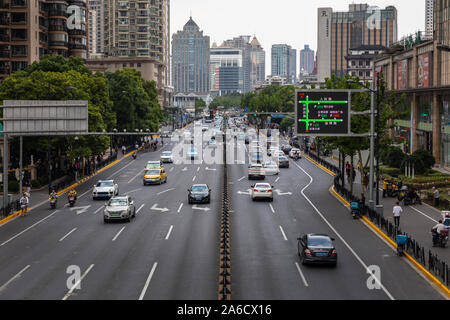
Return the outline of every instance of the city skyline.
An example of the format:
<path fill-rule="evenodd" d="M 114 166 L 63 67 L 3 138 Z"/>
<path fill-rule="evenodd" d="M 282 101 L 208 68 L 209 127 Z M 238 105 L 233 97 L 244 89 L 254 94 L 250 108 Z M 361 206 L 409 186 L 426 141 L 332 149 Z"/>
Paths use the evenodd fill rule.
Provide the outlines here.
<path fill-rule="evenodd" d="M 248 0 L 244 2 L 233 0 L 228 1 L 228 5 L 217 11 L 217 3 L 213 1 L 199 0 L 189 2 L 178 0 L 172 0 L 171 31 L 180 30 L 191 14 L 194 20 L 199 24 L 206 35 L 210 36 L 211 43 L 215 42 L 219 45 L 224 41 L 240 35 L 256 35 L 263 48 L 268 52 L 273 44 L 287 43 L 298 51 L 303 48 L 305 44 L 309 44 L 312 50 L 317 51 L 317 7 L 331 7 L 335 11 L 347 11 L 351 1 L 341 1 L 324 0 L 317 2 L 307 3 L 289 0 L 283 0 L 283 5 L 275 9 L 270 1 L 262 0 Z M 372 1 L 353 1 L 353 3 L 365 3 L 383 8 L 390 5 L 396 6 L 398 13 L 398 37 L 413 33 L 418 30 L 425 31 L 425 0 L 416 1 L 398 0 L 394 1 L 382 0 L 374 0 Z M 297 11 L 307 12 L 302 20 L 295 16 Z M 266 75 L 271 74 L 271 63 L 267 60 L 266 67 Z M 228 17 L 232 17 L 233 24 L 229 23 Z M 286 6 L 293 8 L 293 10 L 285 10 Z M 223 25 L 228 23 L 227 28 L 223 28 Z M 302 32 L 297 30 L 306 30 Z"/>

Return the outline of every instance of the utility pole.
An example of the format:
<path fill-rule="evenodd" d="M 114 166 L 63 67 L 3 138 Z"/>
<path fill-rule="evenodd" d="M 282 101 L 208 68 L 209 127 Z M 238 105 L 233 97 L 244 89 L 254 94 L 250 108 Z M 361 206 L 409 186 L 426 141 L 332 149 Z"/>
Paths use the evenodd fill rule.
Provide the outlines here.
<path fill-rule="evenodd" d="M 8 138 L 9 140 L 8 134 L 4 133 L 4 143 L 3 164 L 3 200 L 4 214 L 5 216 L 9 214 L 9 211 L 7 214 L 6 211 L 9 205 L 8 190 L 8 169 L 9 151 Z"/>
<path fill-rule="evenodd" d="M 375 84 L 373 81 L 372 85 L 371 98 L 371 115 L 370 128 L 371 126 L 370 133 L 370 162 L 369 193 L 369 207 L 373 209 L 374 209 L 374 162 L 375 140 L 375 111 L 374 107 L 375 101 Z"/>

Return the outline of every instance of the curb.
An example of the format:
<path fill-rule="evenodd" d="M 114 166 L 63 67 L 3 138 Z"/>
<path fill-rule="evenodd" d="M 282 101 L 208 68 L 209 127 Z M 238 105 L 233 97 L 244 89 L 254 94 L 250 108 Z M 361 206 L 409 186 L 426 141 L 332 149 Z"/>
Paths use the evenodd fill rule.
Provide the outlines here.
<path fill-rule="evenodd" d="M 65 193 L 71 189 L 76 187 L 91 179 L 92 178 L 106 170 L 132 155 L 134 151 L 129 153 L 119 160 L 117 160 L 113 162 L 99 170 L 95 173 L 87 177 L 86 177 L 70 186 L 58 192 L 57 195 L 59 196 Z M 21 211 L 18 211 L 1 220 L 0 221 L 0 226 L 10 221 L 20 215 Z M 33 210 L 30 208 L 28 211 L 28 213 Z M 140 147 L 139 150 L 141 149 Z"/>
<path fill-rule="evenodd" d="M 428 271 L 419 263 L 411 256 L 407 253 L 404 253 L 406 258 L 413 263 L 416 268 L 430 280 L 450 299 L 450 289 L 448 288 L 433 275 Z M 366 217 L 362 217 L 362 219 L 370 228 L 384 239 L 394 247 L 397 248 L 397 244 L 393 241 L 383 232 L 377 227 L 368 219 Z M 347 201 L 335 191 L 334 186 L 332 186 L 331 189 L 332 192 L 340 202 L 342 202 L 348 207 L 350 207 L 350 203 Z M 307 156 L 304 156 L 310 161 L 329 174 L 336 176 L 336 174 L 327 169 L 316 162 Z"/>

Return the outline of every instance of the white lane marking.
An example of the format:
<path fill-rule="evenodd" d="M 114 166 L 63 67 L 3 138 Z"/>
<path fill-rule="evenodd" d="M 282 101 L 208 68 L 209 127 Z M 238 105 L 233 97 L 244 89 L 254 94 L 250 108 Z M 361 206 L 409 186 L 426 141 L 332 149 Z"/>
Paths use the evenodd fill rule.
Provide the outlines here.
<path fill-rule="evenodd" d="M 47 219 L 51 217 L 56 214 L 60 210 L 56 210 L 56 211 L 39 221 L 34 224 L 28 228 L 17 234 L 8 240 L 0 244 L 0 247 L 8 243 L 21 235 L 29 230 L 33 228 Z"/>
<path fill-rule="evenodd" d="M 302 280 L 305 286 L 307 287 L 309 286 L 303 273 L 300 268 L 299 264 L 296 261 L 295 264 Z"/>
<path fill-rule="evenodd" d="M 75 228 L 73 229 L 63 237 L 58 241 L 61 242 L 65 239 L 71 234 L 77 230 L 77 228 Z"/>
<path fill-rule="evenodd" d="M 126 227 L 123 227 L 116 235 L 113 239 L 112 242 L 113 240 L 113 242 L 117 240 L 117 239 Z"/>
<path fill-rule="evenodd" d="M 182 208 L 184 204 L 182 202 L 179 207 L 177 212 L 180 213 Z"/>
<path fill-rule="evenodd" d="M 275 214 L 275 211 L 272 205 L 273 204 L 269 204 L 270 207 L 273 214 Z"/>
<path fill-rule="evenodd" d="M 137 209 L 136 214 L 138 214 L 142 209 L 145 205 L 146 204 L 142 204 L 138 210 Z"/>
<path fill-rule="evenodd" d="M 62 299 L 63 300 L 67 300 L 71 295 L 75 289 L 81 282 L 94 266 L 94 264 L 92 264 L 85 272 L 82 276 L 72 287 L 69 291 Z"/>
<path fill-rule="evenodd" d="M 310 179 L 309 184 L 304 187 L 301 191 L 301 193 L 303 196 L 314 209 L 317 213 L 344 244 L 355 257 L 358 261 L 364 268 L 368 274 L 373 274 L 372 272 L 364 262 L 357 254 L 353 249 L 337 231 L 329 222 L 317 208 L 310 199 L 306 196 L 304 192 L 314 181 L 311 175 L 310 175 L 301 167 L 298 164 L 294 163 L 297 167 L 305 173 Z M 391 300 L 395 300 L 395 299 L 379 280 L 375 277 L 375 281 L 379 284 L 382 289 Z"/>
<path fill-rule="evenodd" d="M 245 180 L 245 176 L 243 177 L 238 180 L 239 182 L 243 180 L 244 178 Z"/>
<path fill-rule="evenodd" d="M 285 241 L 289 241 L 288 240 L 284 231 L 282 227 L 283 226 L 279 226 L 281 232 Z"/>
<path fill-rule="evenodd" d="M 193 177 L 193 183 L 196 179 L 196 176 Z"/>
<path fill-rule="evenodd" d="M 111 180 L 112 178 L 113 177 L 118 174 L 118 173 L 122 171 L 126 168 L 133 164 L 134 164 L 134 162 L 130 162 L 130 163 L 126 165 L 121 169 L 117 171 L 109 177 L 105 179 L 107 180 Z"/>
<path fill-rule="evenodd" d="M 89 190 L 87 191 L 78 197 L 79 200 L 81 198 L 90 192 L 92 192 L 92 190 Z"/>
<path fill-rule="evenodd" d="M 101 206 L 101 207 L 97 209 L 94 213 L 95 214 L 96 214 L 100 211 L 101 211 L 102 208 L 103 210 L 104 206 Z"/>
<path fill-rule="evenodd" d="M 18 273 L 9 280 L 3 285 L 0 288 L 0 293 L 6 289 L 9 284 L 21 277 L 22 273 L 23 273 L 31 266 L 29 265 L 28 265 L 25 267 Z"/>
<path fill-rule="evenodd" d="M 176 189 L 172 188 L 158 193 L 156 194 L 159 195 L 172 191 Z"/>
<path fill-rule="evenodd" d="M 136 189 L 128 192 L 124 195 L 130 195 L 128 194 L 134 193 L 138 191 L 141 191 L 142 189 L 143 188 L 138 188 L 140 189 Z"/>
<path fill-rule="evenodd" d="M 276 184 L 279 180 L 281 178 L 279 177 L 278 177 L 275 181 Z"/>
<path fill-rule="evenodd" d="M 410 207 L 410 208 L 424 216 L 430 220 L 436 223 L 438 223 L 438 221 L 432 218 L 426 214 L 415 208 L 411 206 Z"/>
<path fill-rule="evenodd" d="M 201 171 L 200 170 L 200 167 L 198 167 L 197 172 Z"/>
<path fill-rule="evenodd" d="M 174 167 L 173 167 L 168 171 L 171 172 L 174 170 Z"/>
<path fill-rule="evenodd" d="M 172 225 L 169 230 L 165 239 L 166 240 L 168 240 L 171 234 L 173 229 L 173 225 Z"/>
<path fill-rule="evenodd" d="M 153 266 L 147 279 L 143 289 L 139 298 L 139 300 L 143 300 L 143 299 L 145 295 L 149 285 L 154 273 L 156 268 L 158 264 L 156 261 Z"/>

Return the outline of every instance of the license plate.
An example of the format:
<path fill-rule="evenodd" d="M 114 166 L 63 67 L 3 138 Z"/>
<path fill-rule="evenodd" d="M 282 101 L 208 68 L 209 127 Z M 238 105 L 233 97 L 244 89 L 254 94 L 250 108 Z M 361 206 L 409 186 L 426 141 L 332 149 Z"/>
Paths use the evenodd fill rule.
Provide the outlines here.
<path fill-rule="evenodd" d="M 266 193 L 268 191 L 260 190 L 262 191 L 258 191 L 261 193 Z"/>
<path fill-rule="evenodd" d="M 316 256 L 323 257 L 323 256 L 327 256 L 328 254 L 325 252 L 320 252 L 316 253 Z"/>
<path fill-rule="evenodd" d="M 201 198 L 196 198 L 196 201 L 201 201 L 203 199 Z"/>
<path fill-rule="evenodd" d="M 111 214 L 112 217 L 118 217 L 121 215 L 117 214 Z"/>

